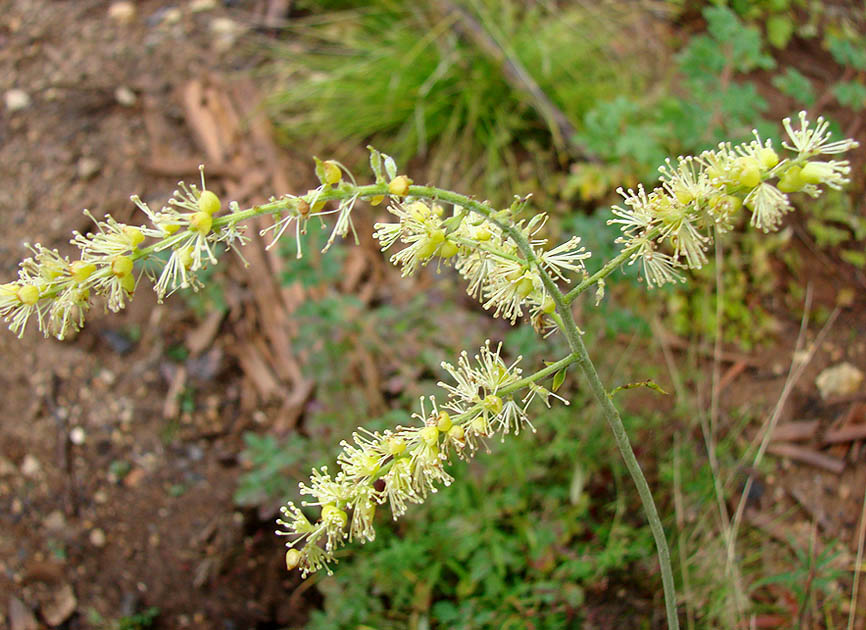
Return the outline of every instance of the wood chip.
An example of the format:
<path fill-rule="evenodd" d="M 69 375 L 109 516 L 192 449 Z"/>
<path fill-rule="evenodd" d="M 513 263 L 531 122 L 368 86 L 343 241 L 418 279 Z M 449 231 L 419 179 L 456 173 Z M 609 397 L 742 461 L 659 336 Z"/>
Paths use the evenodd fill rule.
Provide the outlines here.
<path fill-rule="evenodd" d="M 38 630 L 39 626 L 35 617 L 32 612 L 21 600 L 14 596 L 10 596 L 9 601 L 9 617 L 10 630 Z"/>
<path fill-rule="evenodd" d="M 796 461 L 832 472 L 836 474 L 841 474 L 845 467 L 845 461 L 841 459 L 818 452 L 814 450 L 788 443 L 772 443 L 768 448 L 768 452 L 778 456 L 787 457 Z"/>
<path fill-rule="evenodd" d="M 778 424 L 773 432 L 772 439 L 775 442 L 793 442 L 809 440 L 816 436 L 820 423 L 818 420 L 805 420 L 803 421 L 795 421 Z"/>
<path fill-rule="evenodd" d="M 217 310 L 210 313 L 199 326 L 188 333 L 185 340 L 185 344 L 191 355 L 196 356 L 205 351 L 212 344 L 226 313 L 220 310 Z"/>
<path fill-rule="evenodd" d="M 186 385 L 187 377 L 187 372 L 185 366 L 178 366 L 172 377 L 163 405 L 163 418 L 167 420 L 176 419 L 180 413 L 180 398 Z"/>

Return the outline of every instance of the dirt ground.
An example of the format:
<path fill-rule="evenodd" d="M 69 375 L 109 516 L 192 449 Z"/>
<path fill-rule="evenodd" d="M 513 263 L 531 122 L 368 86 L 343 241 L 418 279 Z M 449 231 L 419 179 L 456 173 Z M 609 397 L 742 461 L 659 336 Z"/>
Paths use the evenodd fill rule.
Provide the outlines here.
<path fill-rule="evenodd" d="M 0 592 L 0 624 L 18 630 L 47 626 L 102 627 L 105 621 L 159 607 L 158 628 L 269 628 L 302 624 L 306 606 L 298 577 L 286 573 L 270 515 L 241 510 L 233 502 L 244 430 L 289 431 L 312 392 L 291 357 L 279 355 L 280 338 L 255 338 L 256 321 L 266 323 L 271 335 L 289 334 L 283 310 L 270 308 L 275 289 L 258 281 L 276 262 L 259 252 L 250 271 L 231 271 L 236 287 L 228 316 L 198 320 L 180 299 L 158 305 L 150 291 L 140 291 L 128 310 L 118 315 L 95 313 L 86 329 L 69 341 L 44 340 L 31 330 L 20 340 L 0 331 Z M 7 95 L 0 119 L 0 274 L 12 279 L 28 239 L 67 252 L 70 231 L 88 228 L 80 209 L 132 219 L 131 192 L 156 201 L 169 197 L 177 179 L 195 177 L 198 162 L 209 162 L 215 188 L 252 201 L 257 191 L 295 190 L 310 178 L 305 167 L 297 170 L 298 186 L 286 179 L 294 158 L 275 153 L 259 129 L 257 144 L 240 148 L 211 128 L 219 116 L 225 101 L 241 110 L 262 97 L 242 71 L 255 66 L 256 57 L 244 43 L 245 34 L 267 34 L 265 12 L 274 3 L 149 0 L 125 5 L 97 0 L 6 0 L 0 10 L 0 93 Z M 792 393 L 779 421 L 797 437 L 775 441 L 775 473 L 760 478 L 762 495 L 747 513 L 747 522 L 783 544 L 807 543 L 814 523 L 822 541 L 834 540 L 853 557 L 866 477 L 864 388 L 822 399 L 814 382 L 823 369 L 846 362 L 866 372 L 866 289 L 860 276 L 828 259 L 812 270 L 816 304 L 830 311 L 847 288 L 851 293 Z M 779 397 L 792 355 L 798 320 L 785 314 L 777 346 L 750 356 L 724 355 L 722 415 L 746 403 L 764 415 Z M 250 163 L 281 164 L 260 181 L 243 175 Z M 280 293 L 275 299 L 285 305 L 298 296 Z M 776 311 L 787 312 L 788 302 L 780 298 Z M 808 338 L 813 341 L 820 327 L 811 326 Z M 177 401 L 187 391 L 192 405 Z M 683 349 L 669 339 L 672 353 Z"/>

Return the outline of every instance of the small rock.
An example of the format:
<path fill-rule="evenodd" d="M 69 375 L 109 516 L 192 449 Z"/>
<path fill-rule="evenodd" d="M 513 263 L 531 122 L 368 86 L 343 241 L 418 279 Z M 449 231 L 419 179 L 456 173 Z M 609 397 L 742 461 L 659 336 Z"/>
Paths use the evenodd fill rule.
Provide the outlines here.
<path fill-rule="evenodd" d="M 232 19 L 225 17 L 219 17 L 212 20 L 210 25 L 210 29 L 214 36 L 213 45 L 217 51 L 222 52 L 229 50 L 244 31 L 245 27 Z"/>
<path fill-rule="evenodd" d="M 19 111 L 28 108 L 31 103 L 31 99 L 28 93 L 20 89 L 11 89 L 6 92 L 5 97 L 5 106 L 10 112 Z"/>
<path fill-rule="evenodd" d="M 50 599 L 42 605 L 41 610 L 42 617 L 49 626 L 59 626 L 71 616 L 75 611 L 77 607 L 77 599 L 73 590 L 70 584 L 64 582 L 57 587 L 51 594 Z"/>
<path fill-rule="evenodd" d="M 20 467 L 21 474 L 26 477 L 34 479 L 40 476 L 42 469 L 41 463 L 31 454 L 26 454 Z"/>
<path fill-rule="evenodd" d="M 864 373 L 847 361 L 825 369 L 817 377 L 815 383 L 820 393 L 821 397 L 825 399 L 834 396 L 844 396 L 856 393 L 862 385 L 864 378 Z"/>
<path fill-rule="evenodd" d="M 171 7 L 164 10 L 162 14 L 162 23 L 166 25 L 172 25 L 178 23 L 182 18 L 182 13 L 180 9 L 176 7 Z"/>
<path fill-rule="evenodd" d="M 194 13 L 201 12 L 214 9 L 218 6 L 216 0 L 194 0 L 189 4 L 190 11 Z"/>
<path fill-rule="evenodd" d="M 86 433 L 84 429 L 79 426 L 75 426 L 70 430 L 69 435 L 69 441 L 76 445 L 81 445 L 85 443 L 86 439 Z"/>
<path fill-rule="evenodd" d="M 103 530 L 99 528 L 95 528 L 90 532 L 89 537 L 89 541 L 94 547 L 101 548 L 105 546 L 107 539 L 105 534 Z"/>
<path fill-rule="evenodd" d="M 108 500 L 108 496 L 105 490 L 100 489 L 93 493 L 93 498 L 94 502 L 98 504 L 105 504 Z"/>
<path fill-rule="evenodd" d="M 66 522 L 64 514 L 59 510 L 54 510 L 47 515 L 43 523 L 46 529 L 56 532 L 63 530 L 66 526 Z"/>
<path fill-rule="evenodd" d="M 135 2 L 125 1 L 125 0 L 112 3 L 108 10 L 109 17 L 121 24 L 128 24 L 135 18 L 136 12 Z"/>
<path fill-rule="evenodd" d="M 88 180 L 97 174 L 102 168 L 100 161 L 92 157 L 85 156 L 85 157 L 80 158 L 77 164 L 77 172 L 79 177 L 83 180 Z"/>
<path fill-rule="evenodd" d="M 20 600 L 14 596 L 10 596 L 9 601 L 9 622 L 10 630 L 38 630 L 38 624 L 31 610 Z"/>
<path fill-rule="evenodd" d="M 133 90 L 126 86 L 120 86 L 114 91 L 114 96 L 117 103 L 125 107 L 131 107 L 137 103 L 137 96 Z"/>

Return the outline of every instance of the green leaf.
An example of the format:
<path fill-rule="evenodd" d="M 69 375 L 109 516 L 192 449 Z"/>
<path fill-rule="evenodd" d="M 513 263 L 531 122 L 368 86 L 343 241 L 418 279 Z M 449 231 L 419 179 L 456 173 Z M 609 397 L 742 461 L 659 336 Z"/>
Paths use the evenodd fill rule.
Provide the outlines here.
<path fill-rule="evenodd" d="M 856 111 L 860 111 L 866 109 L 866 86 L 859 82 L 855 81 L 849 81 L 847 82 L 840 82 L 833 86 L 832 90 L 837 101 L 842 105 L 850 108 Z"/>
<path fill-rule="evenodd" d="M 786 47 L 790 40 L 794 32 L 795 24 L 789 15 L 779 14 L 768 18 L 766 22 L 766 29 L 767 41 L 776 48 L 782 49 Z"/>
<path fill-rule="evenodd" d="M 552 390 L 555 394 L 565 381 L 567 370 L 567 368 L 562 368 L 561 370 L 557 371 L 553 378 L 552 386 Z"/>
<path fill-rule="evenodd" d="M 615 388 L 609 393 L 609 397 L 613 397 L 619 391 L 643 387 L 654 390 L 664 395 L 668 395 L 668 393 L 651 379 L 648 379 L 643 381 L 629 383 Z"/>
<path fill-rule="evenodd" d="M 784 94 L 793 98 L 799 103 L 808 107 L 814 104 L 816 97 L 814 89 L 810 80 L 804 75 L 796 69 L 792 67 L 788 67 L 784 74 L 774 76 L 771 81 L 773 85 Z"/>

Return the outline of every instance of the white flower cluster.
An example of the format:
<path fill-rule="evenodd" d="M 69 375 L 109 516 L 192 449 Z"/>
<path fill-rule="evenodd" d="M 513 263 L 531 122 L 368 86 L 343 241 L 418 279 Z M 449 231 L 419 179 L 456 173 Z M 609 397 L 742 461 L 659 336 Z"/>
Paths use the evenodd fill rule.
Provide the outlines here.
<path fill-rule="evenodd" d="M 340 469 L 333 477 L 326 468 L 313 469 L 309 484 L 300 483 L 301 494 L 312 498 L 302 503 L 302 507 L 319 506 L 319 520 L 312 522 L 299 506 L 289 503 L 283 507 L 277 535 L 288 536 L 286 563 L 289 569 L 299 567 L 303 575 L 323 569 L 329 572 L 336 548 L 346 540 L 370 541 L 375 538 L 373 520 L 377 506 L 388 503 L 394 520 L 404 514 L 409 504 L 422 502 L 441 485 L 448 486 L 454 480 L 444 469 L 451 454 L 464 458 L 473 455 L 486 439 L 497 434 L 517 433 L 523 424 L 532 427 L 527 416 L 527 406 L 537 395 L 548 405 L 550 396 L 559 397 L 534 382 L 521 383 L 518 359 L 508 366 L 500 356 L 501 344 L 493 351 L 488 340 L 472 362 L 464 351 L 455 366 L 444 362 L 443 367 L 454 380 L 453 384 L 438 383 L 447 392 L 447 401 L 440 406 L 433 398 L 421 399 L 420 412 L 412 414 L 419 424 L 409 427 L 397 426 L 394 431 L 372 432 L 361 429 L 353 435 L 353 442 L 342 441 L 342 450 L 337 459 Z M 515 392 L 522 386 L 529 390 L 522 400 L 515 398 Z"/>
<path fill-rule="evenodd" d="M 86 234 L 75 232 L 70 243 L 80 250 L 79 260 L 73 260 L 38 244 L 31 247 L 33 255 L 20 262 L 18 280 L 0 286 L 0 313 L 13 332 L 21 336 L 28 321 L 34 317 L 43 334 L 62 338 L 81 327 L 94 297 L 101 296 L 111 311 L 122 310 L 138 284 L 134 265 L 145 260 L 163 263 L 155 254 L 167 250 L 172 251 L 158 278 L 152 277 L 159 300 L 179 287 L 196 286 L 195 273 L 209 263 L 215 263 L 214 244 L 223 242 L 232 247 L 245 240 L 235 222 L 226 222 L 218 229 L 213 229 L 214 216 L 222 209 L 219 198 L 205 187 L 202 172 L 202 189 L 181 183 L 167 206 L 155 213 L 135 195 L 132 200 L 147 216 L 151 225 L 134 226 L 120 223 L 108 214 L 101 222 L 85 211 L 94 222 L 95 230 Z M 148 236 L 159 240 L 151 247 L 141 248 Z M 230 207 L 232 213 L 240 210 L 234 202 Z"/>
<path fill-rule="evenodd" d="M 624 198 L 624 206 L 613 206 L 614 218 L 609 223 L 619 225 L 624 235 L 617 240 L 631 253 L 629 264 L 640 261 L 649 287 L 684 280 L 678 270 L 685 268 L 698 269 L 707 261 L 706 253 L 716 229 L 722 232 L 732 229 L 738 211 L 745 205 L 751 212 L 751 225 L 766 232 L 778 229 L 785 214 L 793 209 L 787 193 L 803 192 L 814 197 L 821 193 L 821 186 L 837 188 L 848 182 L 849 162 L 836 160 L 824 161 L 813 160 L 816 156 L 841 153 L 858 146 L 852 139 L 829 143 L 828 123 L 821 117 L 812 129 L 804 112 L 800 112 L 800 127 L 796 130 L 787 118 L 782 122 L 790 140 L 781 146 L 797 153 L 782 160 L 769 140 L 762 141 L 755 131 L 755 140 L 735 146 L 723 142 L 716 150 L 706 151 L 697 156 L 679 157 L 675 164 L 669 160 L 659 169 L 661 184 L 649 193 L 642 187 L 618 191 Z"/>
<path fill-rule="evenodd" d="M 409 198 L 401 203 L 392 204 L 387 210 L 399 220 L 394 223 L 376 223 L 374 234 L 384 251 L 399 243 L 405 246 L 391 256 L 391 262 L 401 267 L 404 276 L 412 275 L 422 266 L 435 259 L 439 264 L 454 261 L 454 267 L 468 282 L 467 292 L 482 303 L 485 309 L 492 309 L 494 316 L 507 319 L 514 323 L 527 309 L 532 317 L 554 312 L 555 304 L 543 284 L 539 273 L 523 258 L 517 245 L 499 225 L 499 221 L 467 214 L 458 208 L 448 217 L 442 205 Z M 585 273 L 584 262 L 591 254 L 581 247 L 579 237 L 573 237 L 550 250 L 543 249 L 548 240 L 536 238 L 547 219 L 546 214 L 538 214 L 527 222 L 517 222 L 512 226 L 521 232 L 530 243 L 541 266 L 555 278 L 567 281 L 572 273 Z M 494 215 L 507 222 L 510 209 Z"/>

